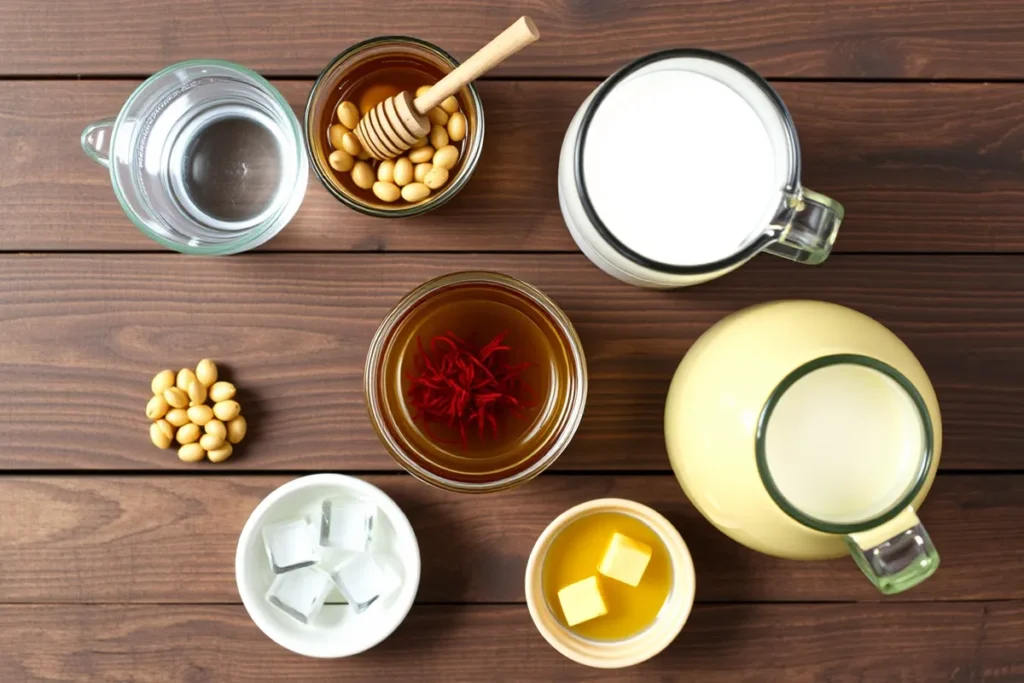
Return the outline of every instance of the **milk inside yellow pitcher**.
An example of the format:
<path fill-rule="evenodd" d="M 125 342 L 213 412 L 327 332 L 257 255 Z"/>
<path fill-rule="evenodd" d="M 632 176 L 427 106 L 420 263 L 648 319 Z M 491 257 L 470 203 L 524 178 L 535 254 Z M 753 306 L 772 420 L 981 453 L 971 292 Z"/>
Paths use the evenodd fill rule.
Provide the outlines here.
<path fill-rule="evenodd" d="M 820 368 L 797 380 L 779 399 L 768 422 L 765 437 L 765 459 L 767 471 L 782 496 L 810 516 L 836 524 L 853 523 L 874 518 L 884 513 L 911 488 L 918 474 L 924 454 L 924 435 L 915 405 L 905 391 L 888 376 L 863 366 L 843 364 Z"/>
<path fill-rule="evenodd" d="M 676 372 L 666 400 L 665 431 L 669 459 L 685 493 L 704 516 L 728 536 L 756 550 L 785 558 L 813 560 L 851 554 L 866 576 L 884 593 L 897 593 L 920 583 L 937 570 L 939 557 L 916 513 L 933 480 L 941 450 L 941 422 L 936 396 L 926 373 L 909 348 L 884 326 L 862 314 L 842 306 L 818 301 L 775 301 L 741 310 L 719 321 L 691 346 Z"/>

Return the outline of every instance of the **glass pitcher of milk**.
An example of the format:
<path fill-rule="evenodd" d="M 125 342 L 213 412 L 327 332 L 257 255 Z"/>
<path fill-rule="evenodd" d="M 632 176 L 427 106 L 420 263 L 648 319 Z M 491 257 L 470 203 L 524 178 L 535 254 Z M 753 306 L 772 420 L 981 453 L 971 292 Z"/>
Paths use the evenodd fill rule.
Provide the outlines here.
<path fill-rule="evenodd" d="M 680 49 L 652 54 L 622 68 L 599 86 L 581 106 L 569 126 L 561 150 L 558 175 L 559 200 L 564 220 L 579 248 L 601 269 L 626 283 L 653 288 L 673 288 L 701 283 L 732 271 L 763 250 L 808 265 L 822 263 L 829 254 L 845 211 L 838 202 L 802 187 L 800 179 L 800 149 L 794 123 L 779 95 L 752 69 L 726 56 L 704 50 Z"/>

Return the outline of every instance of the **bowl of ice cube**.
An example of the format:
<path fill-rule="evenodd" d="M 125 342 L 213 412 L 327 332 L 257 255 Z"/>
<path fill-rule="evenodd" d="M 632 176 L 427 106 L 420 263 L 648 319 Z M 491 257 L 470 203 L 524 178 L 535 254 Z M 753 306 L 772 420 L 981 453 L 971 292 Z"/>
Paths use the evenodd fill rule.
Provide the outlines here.
<path fill-rule="evenodd" d="M 406 516 L 392 499 L 378 488 L 358 478 L 337 474 L 317 474 L 296 479 L 276 489 L 256 507 L 242 530 L 236 551 L 235 568 L 239 594 L 251 619 L 271 640 L 292 651 L 309 657 L 334 658 L 356 655 L 380 643 L 398 627 L 412 606 L 420 580 L 420 557 L 417 539 Z"/>

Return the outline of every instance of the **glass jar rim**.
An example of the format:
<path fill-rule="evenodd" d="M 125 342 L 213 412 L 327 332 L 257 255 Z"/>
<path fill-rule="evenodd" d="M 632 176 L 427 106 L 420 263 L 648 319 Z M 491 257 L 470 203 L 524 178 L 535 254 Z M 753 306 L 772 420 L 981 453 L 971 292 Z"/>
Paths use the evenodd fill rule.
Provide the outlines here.
<path fill-rule="evenodd" d="M 109 167 L 110 177 L 115 196 L 127 216 L 144 235 L 171 250 L 190 255 L 227 255 L 245 251 L 261 244 L 276 235 L 296 213 L 304 198 L 308 177 L 308 164 L 302 130 L 291 106 L 280 93 L 269 81 L 253 70 L 231 61 L 215 59 L 192 59 L 171 64 L 151 75 L 136 87 L 122 106 L 111 129 L 111 140 L 115 141 L 132 107 L 145 91 L 146 87 L 158 79 L 181 69 L 200 67 L 215 67 L 234 72 L 251 80 L 268 93 L 280 108 L 296 143 L 295 148 L 297 173 L 291 200 L 285 203 L 272 215 L 267 217 L 261 224 L 243 232 L 238 237 L 217 244 L 203 245 L 184 244 L 168 239 L 145 223 L 129 203 L 117 174 L 117 162 L 112 158 Z"/>
<path fill-rule="evenodd" d="M 514 277 L 491 271 L 462 271 L 441 276 L 427 281 L 406 294 L 389 312 L 381 322 L 371 341 L 364 366 L 364 396 L 371 423 L 385 449 L 405 469 L 422 481 L 446 490 L 474 493 L 490 492 L 506 489 L 532 479 L 543 471 L 561 455 L 575 434 L 583 416 L 588 389 L 587 366 L 582 344 L 568 316 L 541 290 Z M 493 481 L 467 482 L 445 477 L 423 467 L 410 457 L 391 432 L 390 420 L 381 406 L 380 391 L 383 359 L 395 329 L 411 312 L 429 296 L 450 287 L 476 283 L 498 286 L 525 297 L 540 308 L 557 327 L 559 332 L 565 339 L 571 355 L 570 369 L 575 389 L 568 405 L 557 414 L 566 418 L 556 437 L 543 454 L 527 467 Z"/>
<path fill-rule="evenodd" d="M 427 41 L 415 37 L 399 35 L 386 35 L 366 39 L 350 46 L 337 55 L 323 68 L 310 89 L 305 108 L 303 125 L 306 149 L 315 174 L 329 193 L 348 207 L 362 214 L 380 218 L 404 218 L 423 214 L 444 205 L 459 193 L 473 174 L 482 154 L 485 129 L 485 120 L 482 100 L 474 84 L 470 83 L 465 86 L 477 111 L 473 135 L 467 135 L 466 141 L 473 143 L 467 149 L 459 172 L 441 192 L 422 202 L 398 209 L 383 209 L 360 201 L 337 189 L 327 176 L 327 172 L 317 163 L 312 141 L 311 128 L 316 111 L 314 105 L 337 66 L 360 51 L 384 43 L 402 43 L 424 48 L 433 53 L 453 69 L 460 65 L 457 59 L 441 48 Z"/>
<path fill-rule="evenodd" d="M 786 191 L 790 192 L 799 187 L 801 171 L 801 154 L 795 124 L 781 97 L 762 76 L 741 61 L 722 53 L 699 48 L 675 48 L 652 53 L 627 64 L 612 74 L 595 89 L 590 100 L 582 114 L 574 146 L 573 172 L 577 194 L 585 214 L 599 236 L 616 252 L 638 266 L 664 274 L 690 276 L 729 270 L 748 260 L 781 237 L 783 227 L 768 225 L 735 253 L 718 261 L 695 265 L 684 265 L 665 263 L 639 253 L 625 244 L 610 230 L 597 213 L 585 181 L 584 155 L 588 131 L 599 106 L 616 86 L 641 69 L 662 60 L 677 58 L 703 59 L 719 63 L 734 70 L 758 86 L 779 114 L 791 153 L 790 176 Z"/>
<path fill-rule="evenodd" d="M 769 495 L 786 515 L 807 527 L 824 533 L 845 535 L 869 530 L 895 518 L 914 500 L 925 484 L 934 458 L 934 428 L 925 399 L 911 381 L 896 368 L 878 359 L 858 354 L 833 354 L 816 358 L 801 365 L 784 377 L 774 388 L 763 406 L 758 419 L 755 434 L 755 456 L 758 473 Z M 848 523 L 840 523 L 819 519 L 803 511 L 785 496 L 772 476 L 767 460 L 767 430 L 772 414 L 783 396 L 798 380 L 815 371 L 827 367 L 846 364 L 859 366 L 879 372 L 895 382 L 909 397 L 920 419 L 922 430 L 922 453 L 914 479 L 905 492 L 884 512 L 869 519 Z"/>

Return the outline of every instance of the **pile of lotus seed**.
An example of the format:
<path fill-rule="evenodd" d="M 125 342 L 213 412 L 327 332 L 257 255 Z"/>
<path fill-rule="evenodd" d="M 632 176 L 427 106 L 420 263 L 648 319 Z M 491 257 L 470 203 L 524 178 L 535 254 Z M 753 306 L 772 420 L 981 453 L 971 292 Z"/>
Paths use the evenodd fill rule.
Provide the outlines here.
<path fill-rule="evenodd" d="M 397 158 L 374 162 L 366 152 L 353 131 L 360 121 L 360 111 L 352 101 L 342 101 L 337 108 L 338 123 L 332 124 L 328 132 L 332 151 L 328 158 L 329 165 L 340 173 L 350 172 L 353 183 L 360 188 L 373 191 L 374 195 L 383 202 L 391 203 L 401 199 L 409 203 L 419 202 L 429 197 L 432 191 L 441 189 L 448 181 L 450 172 L 459 160 L 460 151 L 454 144 L 466 139 L 468 131 L 468 121 L 455 96 L 450 96 L 427 114 L 432 124 L 428 137 L 422 138 L 405 154 Z M 429 90 L 431 86 L 421 86 L 416 92 L 417 98 Z M 375 171 L 371 163 L 376 163 Z"/>
<path fill-rule="evenodd" d="M 228 381 L 218 381 L 218 368 L 211 359 L 202 359 L 194 371 L 184 367 L 176 373 L 169 369 L 157 373 L 150 384 L 153 394 L 146 407 L 146 415 L 155 422 L 150 427 L 150 439 L 159 448 L 167 450 L 175 439 L 179 445 L 178 458 L 185 462 L 196 463 L 206 458 L 215 463 L 223 462 L 232 455 L 234 446 L 245 437 L 247 425 L 239 404 L 235 399 L 236 387 Z"/>

